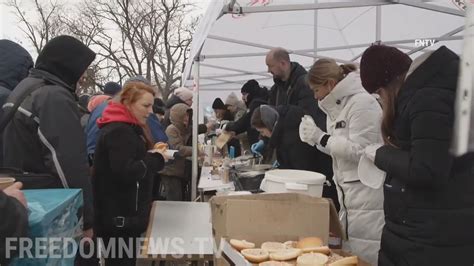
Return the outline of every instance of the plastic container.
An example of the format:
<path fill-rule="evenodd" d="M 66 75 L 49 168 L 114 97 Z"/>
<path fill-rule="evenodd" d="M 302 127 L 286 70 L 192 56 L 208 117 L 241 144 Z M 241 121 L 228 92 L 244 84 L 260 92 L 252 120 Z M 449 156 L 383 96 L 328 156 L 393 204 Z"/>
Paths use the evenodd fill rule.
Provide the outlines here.
<path fill-rule="evenodd" d="M 323 174 L 315 172 L 299 170 L 281 169 L 266 171 L 265 177 L 261 184 L 260 189 L 268 193 L 300 193 L 318 197 L 322 197 L 323 188 L 326 178 Z"/>

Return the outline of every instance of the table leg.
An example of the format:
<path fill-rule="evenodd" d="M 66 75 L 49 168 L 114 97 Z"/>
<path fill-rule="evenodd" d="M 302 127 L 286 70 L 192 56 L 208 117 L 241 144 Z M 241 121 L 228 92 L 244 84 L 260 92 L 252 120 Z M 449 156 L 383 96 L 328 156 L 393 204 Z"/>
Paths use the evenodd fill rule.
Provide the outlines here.
<path fill-rule="evenodd" d="M 203 202 L 204 202 L 204 190 L 202 189 L 199 190 L 200 197 L 200 201 Z"/>

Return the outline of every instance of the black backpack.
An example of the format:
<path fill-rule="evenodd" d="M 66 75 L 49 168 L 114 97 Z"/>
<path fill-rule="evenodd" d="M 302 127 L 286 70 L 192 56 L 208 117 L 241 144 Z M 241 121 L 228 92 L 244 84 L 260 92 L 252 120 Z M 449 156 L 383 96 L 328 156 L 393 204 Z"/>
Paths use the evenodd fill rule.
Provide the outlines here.
<path fill-rule="evenodd" d="M 23 183 L 23 189 L 59 188 L 63 188 L 59 178 L 47 173 L 32 173 L 24 171 L 21 169 L 9 167 L 0 167 L 0 177 L 13 177 L 17 181 Z M 3 112 L 0 122 L 0 136 L 3 136 L 3 132 L 8 124 L 13 118 L 16 112 L 25 99 L 34 91 L 39 88 L 43 84 L 34 84 L 25 90 L 25 92 L 19 96 L 17 101 L 14 104 L 11 109 Z"/>

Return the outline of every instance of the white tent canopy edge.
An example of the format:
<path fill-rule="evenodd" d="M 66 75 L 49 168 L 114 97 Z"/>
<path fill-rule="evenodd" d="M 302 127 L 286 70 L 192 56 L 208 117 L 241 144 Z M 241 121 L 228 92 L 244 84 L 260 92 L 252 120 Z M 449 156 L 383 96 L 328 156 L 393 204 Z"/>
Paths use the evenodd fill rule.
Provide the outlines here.
<path fill-rule="evenodd" d="M 313 0 L 293 1 L 289 4 L 276 4 L 269 0 L 253 0 L 252 3 L 262 2 L 262 5 L 244 6 L 237 0 L 214 0 L 209 6 L 200 24 L 193 37 L 189 58 L 186 63 L 182 77 L 182 84 L 187 87 L 193 87 L 195 98 L 193 105 L 194 112 L 193 119 L 193 146 L 197 148 L 197 126 L 199 119 L 199 92 L 213 91 L 213 92 L 235 91 L 247 80 L 253 78 L 271 85 L 272 77 L 263 69 L 238 68 L 203 62 L 207 60 L 220 58 L 227 59 L 234 58 L 247 60 L 264 56 L 267 50 L 277 46 L 287 47 L 290 53 L 301 58 L 308 58 L 312 60 L 303 66 L 307 67 L 318 58 L 330 57 L 342 63 L 351 62 L 359 59 L 362 51 L 372 43 L 368 41 L 344 45 L 324 46 L 324 48 L 318 48 L 318 11 L 327 10 L 369 7 L 375 7 L 375 36 L 373 40 L 407 50 L 407 53 L 414 55 L 428 46 L 415 47 L 408 45 L 413 43 L 418 39 L 414 38 L 396 39 L 383 41 L 382 34 L 384 30 L 381 25 L 382 17 L 381 7 L 398 5 L 462 18 L 466 14 L 463 10 L 454 8 L 451 1 L 445 0 L 443 4 L 438 1 L 430 2 L 418 0 L 392 0 L 333 1 Z M 219 21 L 229 16 L 244 16 L 250 14 L 263 14 L 283 12 L 307 12 L 314 11 L 313 48 L 302 47 L 296 48 L 243 40 L 236 37 L 213 34 L 213 29 Z M 252 52 L 238 53 L 231 49 L 223 53 L 208 53 L 213 49 L 203 51 L 203 47 L 212 40 L 246 46 Z M 422 36 L 426 39 L 430 39 L 437 43 L 445 41 L 462 40 L 462 32 L 464 28 L 458 20 L 450 24 L 457 25 L 457 27 L 430 37 Z M 353 48 L 360 48 L 358 53 L 348 59 L 324 55 L 320 53 Z M 193 154 L 192 188 L 193 198 L 195 198 L 197 177 L 197 149 Z M 216 73 L 209 74 L 199 69 L 204 67 L 216 69 Z"/>

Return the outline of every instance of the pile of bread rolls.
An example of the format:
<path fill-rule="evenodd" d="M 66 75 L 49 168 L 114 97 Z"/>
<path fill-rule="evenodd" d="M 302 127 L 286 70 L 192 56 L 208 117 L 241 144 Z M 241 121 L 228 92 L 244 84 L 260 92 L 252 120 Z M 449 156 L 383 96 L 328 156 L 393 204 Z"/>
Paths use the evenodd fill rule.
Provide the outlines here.
<path fill-rule="evenodd" d="M 332 252 L 328 246 L 324 246 L 322 240 L 317 237 L 308 237 L 297 241 L 288 241 L 284 243 L 276 242 L 264 242 L 260 248 L 256 248 L 254 243 L 243 240 L 230 239 L 230 245 L 241 253 L 249 262 L 263 266 L 288 266 L 292 265 L 301 266 L 358 266 L 358 256 L 344 257 Z"/>

